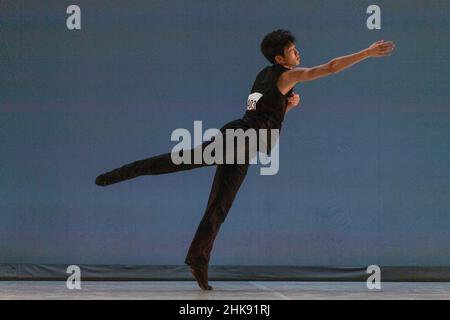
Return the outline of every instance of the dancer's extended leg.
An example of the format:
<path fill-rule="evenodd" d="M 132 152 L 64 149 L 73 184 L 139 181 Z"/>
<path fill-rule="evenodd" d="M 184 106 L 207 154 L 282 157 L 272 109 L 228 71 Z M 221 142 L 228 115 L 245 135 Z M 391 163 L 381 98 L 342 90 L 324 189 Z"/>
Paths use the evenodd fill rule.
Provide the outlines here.
<path fill-rule="evenodd" d="M 183 150 L 183 152 L 191 152 L 191 164 L 174 164 L 171 158 L 171 153 L 167 153 L 136 161 L 100 175 L 96 178 L 95 183 L 100 186 L 105 186 L 131 179 L 144 175 L 156 175 L 170 173 L 179 171 L 188 170 L 210 165 L 204 162 L 197 164 L 194 163 L 194 154 L 199 148 L 201 153 L 206 146 L 213 141 L 206 141 L 201 145 L 189 150 Z"/>

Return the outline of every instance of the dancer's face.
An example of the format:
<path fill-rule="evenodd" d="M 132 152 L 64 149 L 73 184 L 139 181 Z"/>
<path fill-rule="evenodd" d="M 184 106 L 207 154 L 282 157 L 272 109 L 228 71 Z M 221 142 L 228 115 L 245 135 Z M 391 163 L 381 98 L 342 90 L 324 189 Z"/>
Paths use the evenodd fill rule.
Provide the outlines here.
<path fill-rule="evenodd" d="M 295 45 L 295 43 L 291 43 L 285 47 L 284 50 L 284 56 L 277 55 L 275 58 L 277 63 L 282 65 L 290 69 L 300 64 L 301 60 L 300 54 Z"/>

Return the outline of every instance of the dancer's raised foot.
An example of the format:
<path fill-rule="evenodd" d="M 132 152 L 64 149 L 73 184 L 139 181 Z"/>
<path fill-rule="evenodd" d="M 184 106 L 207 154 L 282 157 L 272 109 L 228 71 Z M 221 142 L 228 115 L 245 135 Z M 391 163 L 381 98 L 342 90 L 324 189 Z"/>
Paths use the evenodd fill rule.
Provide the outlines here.
<path fill-rule="evenodd" d="M 102 174 L 97 177 L 95 181 L 95 184 L 99 186 L 105 186 L 117 183 L 122 181 L 125 180 L 122 176 L 122 174 L 118 171 L 120 170 L 112 170 L 112 171 Z"/>
<path fill-rule="evenodd" d="M 95 184 L 99 186 L 104 186 L 108 185 L 108 180 L 105 174 L 101 174 L 103 175 L 99 175 L 97 178 L 96 177 Z"/>

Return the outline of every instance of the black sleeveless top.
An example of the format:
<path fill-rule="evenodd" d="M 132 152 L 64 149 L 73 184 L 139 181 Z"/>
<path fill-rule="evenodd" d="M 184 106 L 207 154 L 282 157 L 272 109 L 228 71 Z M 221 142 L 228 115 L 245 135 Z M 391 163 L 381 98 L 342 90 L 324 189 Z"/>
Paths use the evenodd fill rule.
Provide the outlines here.
<path fill-rule="evenodd" d="M 288 96 L 293 92 L 292 88 L 285 96 L 280 92 L 277 86 L 277 82 L 280 75 L 289 69 L 277 64 L 273 64 L 273 65 L 265 67 L 257 76 L 254 83 L 247 101 L 247 110 L 243 118 L 245 120 L 255 129 L 263 128 L 272 129 L 281 129 L 282 123 L 284 119 Z"/>

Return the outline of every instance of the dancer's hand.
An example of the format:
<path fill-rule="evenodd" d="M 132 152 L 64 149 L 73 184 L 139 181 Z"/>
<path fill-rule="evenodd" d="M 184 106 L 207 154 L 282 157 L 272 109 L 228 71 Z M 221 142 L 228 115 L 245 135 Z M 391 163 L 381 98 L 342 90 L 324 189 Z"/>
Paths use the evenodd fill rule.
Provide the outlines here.
<path fill-rule="evenodd" d="M 286 112 L 287 112 L 298 105 L 299 105 L 300 101 L 300 95 L 295 93 L 293 93 L 288 97 L 287 104 L 287 108 Z"/>
<path fill-rule="evenodd" d="M 374 43 L 368 48 L 366 49 L 370 57 L 381 57 L 390 56 L 395 47 L 395 43 L 391 41 L 387 41 L 381 40 Z"/>

